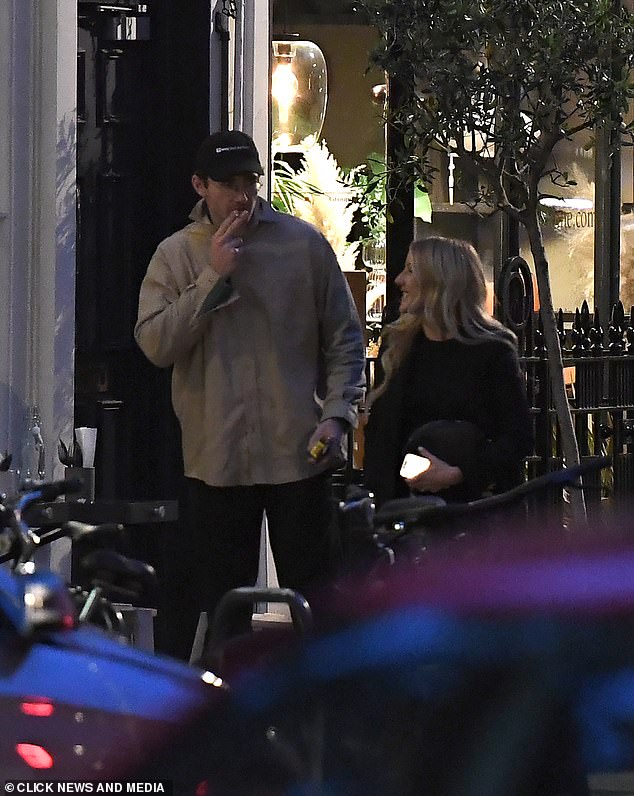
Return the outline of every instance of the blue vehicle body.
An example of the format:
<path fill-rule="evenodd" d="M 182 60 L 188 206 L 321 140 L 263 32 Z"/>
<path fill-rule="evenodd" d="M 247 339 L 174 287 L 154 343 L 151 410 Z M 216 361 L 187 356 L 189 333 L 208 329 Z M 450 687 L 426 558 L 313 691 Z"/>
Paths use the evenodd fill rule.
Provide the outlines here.
<path fill-rule="evenodd" d="M 220 681 L 207 673 L 172 660 L 131 648 L 98 629 L 64 620 L 67 627 L 60 629 L 40 628 L 26 634 L 20 618 L 21 577 L 0 568 L 0 770 L 6 779 L 56 780 L 73 779 L 101 780 L 126 778 L 133 775 L 145 761 L 160 753 L 160 749 L 200 711 L 209 709 L 225 696 Z M 56 576 L 45 572 L 46 588 L 51 589 Z M 60 581 L 58 595 L 66 590 Z"/>

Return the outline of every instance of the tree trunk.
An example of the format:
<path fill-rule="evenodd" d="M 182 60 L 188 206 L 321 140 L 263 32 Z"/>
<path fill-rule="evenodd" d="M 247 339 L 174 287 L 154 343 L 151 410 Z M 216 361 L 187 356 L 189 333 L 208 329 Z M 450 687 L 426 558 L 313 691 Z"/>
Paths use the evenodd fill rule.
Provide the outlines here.
<path fill-rule="evenodd" d="M 529 238 L 531 251 L 536 271 L 540 310 L 549 362 L 550 379 L 554 405 L 561 433 L 561 440 L 565 464 L 568 468 L 580 462 L 579 451 L 570 408 L 565 389 L 562 355 L 550 285 L 548 262 L 546 256 L 537 211 L 525 217 L 523 221 Z M 572 489 L 570 493 L 570 502 L 572 517 L 575 524 L 583 524 L 586 520 L 585 500 L 582 490 Z"/>

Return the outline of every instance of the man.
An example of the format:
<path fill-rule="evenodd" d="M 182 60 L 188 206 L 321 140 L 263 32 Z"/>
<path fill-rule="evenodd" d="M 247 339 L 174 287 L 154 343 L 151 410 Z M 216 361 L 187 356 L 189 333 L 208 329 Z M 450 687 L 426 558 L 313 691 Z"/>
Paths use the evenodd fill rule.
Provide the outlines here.
<path fill-rule="evenodd" d="M 279 213 L 257 195 L 262 168 L 254 141 L 241 131 L 215 132 L 202 143 L 197 155 L 192 184 L 200 199 L 190 217 L 193 222 L 158 245 L 141 287 L 135 338 L 149 360 L 160 367 L 173 366 L 172 401 L 181 426 L 186 486 L 187 543 L 175 541 L 174 556 L 185 553 L 191 572 L 188 582 L 199 589 L 198 606 L 211 614 L 227 589 L 253 584 L 257 577 L 261 523 L 264 510 L 280 585 L 308 593 L 315 582 L 327 575 L 332 562 L 330 471 L 340 463 L 347 430 L 357 422 L 357 405 L 363 394 L 364 353 L 362 329 L 347 284 L 329 244 L 315 228 L 293 217 Z"/>

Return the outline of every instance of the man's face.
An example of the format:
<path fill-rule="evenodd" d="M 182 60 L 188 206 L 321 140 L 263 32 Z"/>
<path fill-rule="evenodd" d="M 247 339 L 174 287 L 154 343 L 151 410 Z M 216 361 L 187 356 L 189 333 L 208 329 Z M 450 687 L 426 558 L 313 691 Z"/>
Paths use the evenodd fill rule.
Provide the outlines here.
<path fill-rule="evenodd" d="M 257 199 L 257 193 L 260 184 L 259 175 L 252 173 L 243 173 L 231 177 L 223 181 L 215 181 L 210 178 L 203 179 L 194 174 L 192 184 L 198 195 L 204 199 L 213 223 L 218 225 L 235 211 L 248 213 L 245 224 L 251 219 Z"/>

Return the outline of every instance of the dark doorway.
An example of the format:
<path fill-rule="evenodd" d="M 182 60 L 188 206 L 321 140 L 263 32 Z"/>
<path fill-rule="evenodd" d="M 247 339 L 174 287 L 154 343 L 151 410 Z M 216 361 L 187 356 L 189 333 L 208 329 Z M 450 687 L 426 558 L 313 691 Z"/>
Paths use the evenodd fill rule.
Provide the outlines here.
<path fill-rule="evenodd" d="M 209 130 L 210 92 L 210 0 L 148 0 L 144 4 L 109 0 L 108 4 L 78 0 L 78 81 L 77 212 L 75 425 L 98 427 L 95 469 L 96 500 L 161 501 L 178 499 L 183 485 L 179 427 L 170 404 L 170 370 L 160 370 L 148 363 L 133 339 L 140 285 L 157 243 L 185 224 L 196 199 L 190 181 L 194 151 Z M 163 617 L 177 590 L 165 583 L 166 564 L 183 531 L 175 521 L 128 526 L 122 539 L 115 542 L 120 552 L 153 563 L 159 575 L 160 591 L 149 603 L 158 609 L 156 647 L 171 652 L 168 623 Z M 226 93 L 226 71 L 223 67 L 212 89 L 218 103 Z"/>
<path fill-rule="evenodd" d="M 97 426 L 96 493 L 97 498 L 164 499 L 177 496 L 181 467 L 177 424 L 171 410 L 169 391 L 170 373 L 150 366 L 136 346 L 133 337 L 139 287 L 153 251 L 161 240 L 185 223 L 196 198 L 189 183 L 193 151 L 208 131 L 210 0 L 175 3 L 170 0 L 150 0 L 144 4 L 113 2 L 106 4 L 78 0 L 78 226 L 76 316 L 76 366 L 75 425 Z"/>

